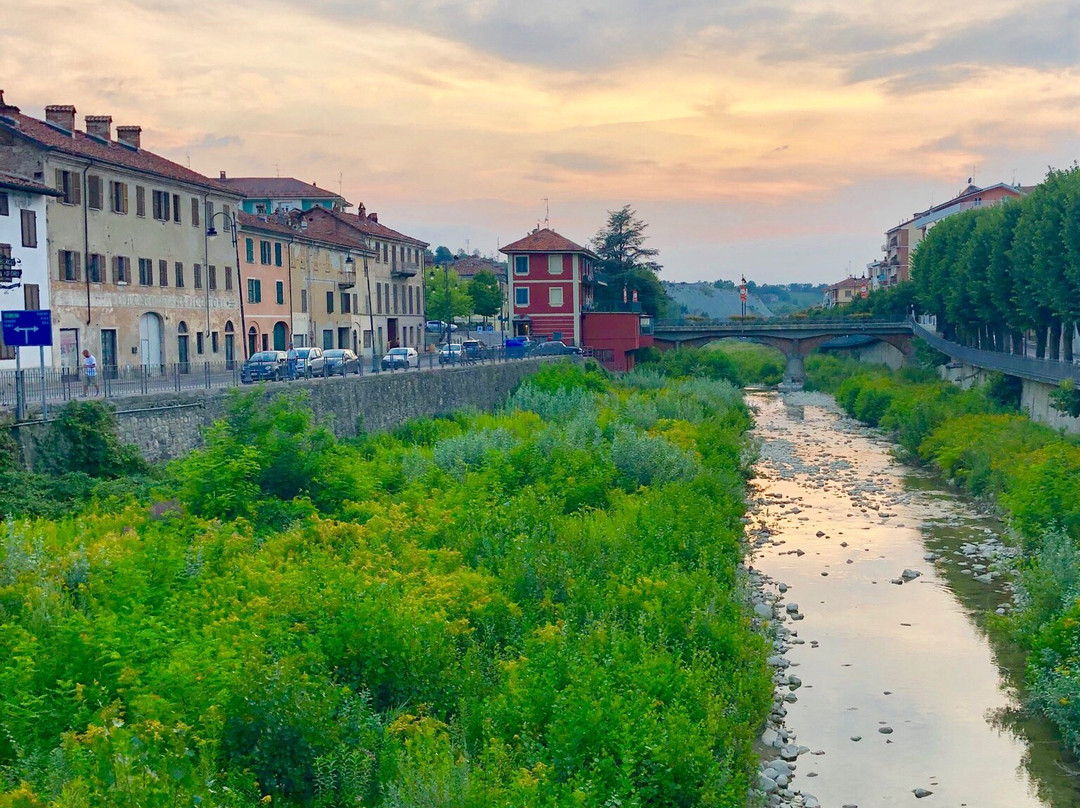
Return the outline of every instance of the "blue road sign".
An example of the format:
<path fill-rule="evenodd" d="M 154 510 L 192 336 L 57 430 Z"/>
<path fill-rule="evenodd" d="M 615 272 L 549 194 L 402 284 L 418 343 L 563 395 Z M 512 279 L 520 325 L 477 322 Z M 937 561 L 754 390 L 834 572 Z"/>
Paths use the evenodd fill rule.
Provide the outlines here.
<path fill-rule="evenodd" d="M 0 312 L 0 322 L 2 326 L 3 340 L 8 347 L 41 346 L 49 346 L 53 345 L 51 322 L 51 310 L 17 310 Z"/>

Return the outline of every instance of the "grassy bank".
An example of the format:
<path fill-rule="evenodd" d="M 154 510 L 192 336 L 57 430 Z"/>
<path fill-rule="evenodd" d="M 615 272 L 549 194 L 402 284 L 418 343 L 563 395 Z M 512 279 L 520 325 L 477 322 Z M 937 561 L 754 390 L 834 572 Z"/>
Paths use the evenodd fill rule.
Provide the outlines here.
<path fill-rule="evenodd" d="M 238 395 L 231 416 L 211 430 L 206 447 L 143 481 L 131 497 L 99 496 L 81 510 L 7 521 L 0 546 L 0 806 L 346 805 L 395 806 L 743 806 L 754 779 L 751 740 L 772 700 L 763 640 L 749 627 L 738 577 L 745 477 L 739 459 L 750 418 L 737 389 L 725 381 L 639 373 L 614 384 L 599 373 L 557 365 L 543 369 L 496 414 L 466 414 L 416 421 L 394 432 L 343 443 L 314 423 L 302 400 L 278 398 L 270 408 Z"/>
<path fill-rule="evenodd" d="M 914 369 L 897 372 L 832 357 L 813 357 L 807 362 L 808 386 L 833 393 L 844 410 L 863 422 L 890 430 L 907 458 L 930 464 L 972 495 L 991 498 L 1000 506 L 1024 552 L 1018 572 L 1020 609 L 1008 620 L 1008 629 L 1028 654 L 1027 680 L 1033 706 L 1053 720 L 1076 755 L 1080 750 L 1080 550 L 1080 442 L 1034 422 L 1014 408 L 1019 396 L 1015 385 L 1000 377 L 967 392 L 950 383 L 938 380 L 932 372 Z"/>

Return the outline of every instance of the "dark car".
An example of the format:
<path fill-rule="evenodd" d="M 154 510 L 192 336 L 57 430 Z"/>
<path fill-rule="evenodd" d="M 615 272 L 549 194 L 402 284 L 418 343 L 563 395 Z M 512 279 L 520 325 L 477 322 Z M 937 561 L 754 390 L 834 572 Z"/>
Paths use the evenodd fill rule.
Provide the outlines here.
<path fill-rule="evenodd" d="M 324 376 L 325 361 L 322 349 L 317 347 L 307 347 L 297 349 L 297 375 L 303 377 Z"/>
<path fill-rule="evenodd" d="M 523 358 L 534 344 L 525 336 L 507 338 L 504 343 L 506 351 L 507 358 Z"/>
<path fill-rule="evenodd" d="M 461 352 L 466 360 L 478 360 L 484 358 L 486 354 L 486 346 L 479 340 L 472 339 L 461 342 Z"/>
<path fill-rule="evenodd" d="M 343 377 L 348 373 L 360 374 L 360 365 L 358 357 L 350 349 L 331 349 L 323 352 L 327 376 L 339 375 Z"/>
<path fill-rule="evenodd" d="M 241 381 L 246 384 L 258 381 L 282 381 L 286 379 L 287 369 L 286 370 L 287 355 L 285 351 L 262 351 L 254 354 L 244 362 L 241 371 Z"/>
<path fill-rule="evenodd" d="M 536 344 L 529 353 L 530 357 L 571 355 L 581 355 L 581 350 L 575 346 L 568 346 L 564 343 L 560 341 L 549 341 Z"/>

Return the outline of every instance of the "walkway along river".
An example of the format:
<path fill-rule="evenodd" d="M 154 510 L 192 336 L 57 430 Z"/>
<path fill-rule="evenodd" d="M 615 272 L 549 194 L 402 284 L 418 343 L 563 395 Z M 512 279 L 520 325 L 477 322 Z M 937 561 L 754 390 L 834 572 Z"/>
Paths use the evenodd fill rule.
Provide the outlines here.
<path fill-rule="evenodd" d="M 756 610 L 776 632 L 777 704 L 763 735 L 761 785 L 774 805 L 870 807 L 907 804 L 1011 808 L 1080 806 L 1080 780 L 1049 725 L 1020 712 L 1014 677 L 1023 660 L 1018 654 L 992 646 L 982 625 L 986 614 L 1010 608 L 1009 584 L 994 563 L 1010 552 L 998 539 L 1000 522 L 984 517 L 929 476 L 898 463 L 890 455 L 891 444 L 875 432 L 845 417 L 829 396 L 810 393 L 760 393 L 747 398 L 756 415 L 760 452 L 747 529 L 753 552 L 749 562 L 762 588 Z"/>

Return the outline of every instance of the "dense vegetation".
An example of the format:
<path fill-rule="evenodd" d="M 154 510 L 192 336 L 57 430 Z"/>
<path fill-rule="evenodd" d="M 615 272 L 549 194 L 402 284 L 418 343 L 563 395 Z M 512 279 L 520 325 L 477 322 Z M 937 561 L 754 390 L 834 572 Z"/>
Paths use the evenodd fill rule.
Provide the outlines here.
<path fill-rule="evenodd" d="M 759 385 L 776 385 L 782 381 L 784 366 L 783 356 L 776 350 L 759 344 L 734 340 L 722 340 L 701 348 L 663 351 L 651 348 L 639 352 L 639 367 L 668 377 L 677 378 L 693 376 L 728 381 L 738 386 Z"/>
<path fill-rule="evenodd" d="M 209 433 L 205 447 L 161 472 L 149 492 L 128 499 L 98 498 L 82 510 L 7 520 L 0 543 L 0 806 L 335 806 L 743 806 L 753 779 L 752 739 L 772 700 L 763 639 L 749 628 L 738 571 L 743 507 L 743 433 L 751 420 L 737 389 L 727 382 L 641 372 L 613 385 L 601 372 L 560 365 L 543 369 L 496 414 L 462 414 L 413 422 L 395 432 L 341 443 L 314 422 L 302 399 L 237 396 L 232 413 Z"/>
<path fill-rule="evenodd" d="M 1021 608 L 1007 624 L 1013 636 L 1028 651 L 1028 682 L 1032 704 L 1056 722 L 1075 754 L 1080 752 L 1080 443 L 1034 422 L 1016 410 L 1016 385 L 999 376 L 979 389 L 963 390 L 924 371 L 908 370 L 897 373 L 831 357 L 811 357 L 807 364 L 809 385 L 835 393 L 839 405 L 859 420 L 891 430 L 907 456 L 927 462 L 973 495 L 991 497 L 1001 506 L 1024 553 L 1019 575 Z"/>

